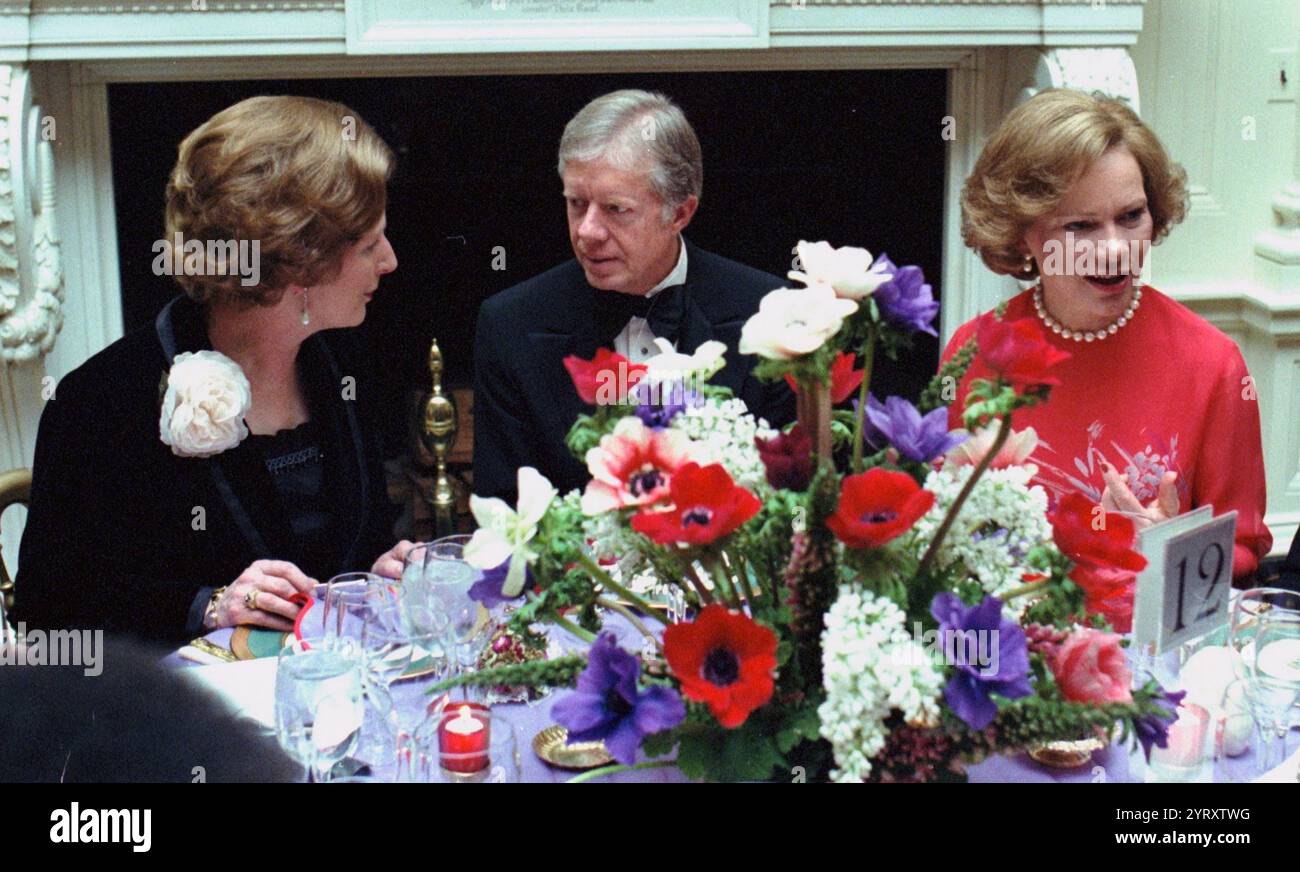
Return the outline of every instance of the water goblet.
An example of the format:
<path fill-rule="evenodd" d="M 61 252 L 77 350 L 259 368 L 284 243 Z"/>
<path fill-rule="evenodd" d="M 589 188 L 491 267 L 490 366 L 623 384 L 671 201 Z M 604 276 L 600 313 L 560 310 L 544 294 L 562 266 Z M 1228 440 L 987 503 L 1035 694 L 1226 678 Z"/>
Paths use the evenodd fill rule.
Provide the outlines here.
<path fill-rule="evenodd" d="M 311 644 L 302 640 L 293 640 L 281 650 L 277 664 L 275 691 L 276 735 L 281 747 L 292 757 L 307 767 L 310 781 L 326 781 L 331 767 L 355 750 L 364 717 L 360 666 L 356 658 L 329 646 Z"/>

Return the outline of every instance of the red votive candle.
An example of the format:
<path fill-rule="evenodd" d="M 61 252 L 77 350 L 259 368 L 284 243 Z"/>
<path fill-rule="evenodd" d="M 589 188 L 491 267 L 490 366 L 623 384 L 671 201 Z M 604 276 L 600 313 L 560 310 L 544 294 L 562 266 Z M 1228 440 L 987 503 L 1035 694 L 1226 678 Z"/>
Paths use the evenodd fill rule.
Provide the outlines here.
<path fill-rule="evenodd" d="M 438 734 L 441 767 L 448 771 L 465 774 L 476 773 L 489 767 L 490 718 L 487 707 L 474 703 L 465 702 L 452 705 L 439 723 Z"/>

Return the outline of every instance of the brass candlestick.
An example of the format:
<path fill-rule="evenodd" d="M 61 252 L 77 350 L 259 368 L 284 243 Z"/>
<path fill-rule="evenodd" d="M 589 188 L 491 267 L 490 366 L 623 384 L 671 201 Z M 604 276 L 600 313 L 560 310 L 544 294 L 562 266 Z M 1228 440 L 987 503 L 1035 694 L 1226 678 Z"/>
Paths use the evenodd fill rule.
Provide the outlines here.
<path fill-rule="evenodd" d="M 447 458 L 455 440 L 458 428 L 458 414 L 454 400 L 444 392 L 442 387 L 443 357 L 435 337 L 430 343 L 429 362 L 432 390 L 424 404 L 421 436 L 426 446 L 435 459 L 433 502 L 436 535 L 440 537 L 456 533 L 455 512 L 457 497 L 455 487 L 447 472 Z"/>

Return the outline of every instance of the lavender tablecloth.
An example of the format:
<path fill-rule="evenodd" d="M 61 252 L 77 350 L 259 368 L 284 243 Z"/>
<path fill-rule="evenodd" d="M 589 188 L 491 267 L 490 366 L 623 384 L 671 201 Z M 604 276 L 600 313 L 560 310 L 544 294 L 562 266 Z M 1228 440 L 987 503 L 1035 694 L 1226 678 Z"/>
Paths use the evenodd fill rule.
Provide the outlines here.
<path fill-rule="evenodd" d="M 1142 781 L 1144 766 L 1142 757 L 1125 746 L 1112 745 L 1095 754 L 1091 763 L 1076 769 L 1063 770 L 1044 766 L 1021 754 L 993 757 L 969 769 L 971 783 L 1014 782 L 1108 783 Z M 554 722 L 550 715 L 551 705 L 565 693 L 561 689 L 532 704 L 496 704 L 492 710 L 515 727 L 521 762 L 521 780 L 528 782 L 564 782 L 576 773 L 551 767 L 536 756 L 532 748 L 533 736 Z M 392 689 L 395 708 L 409 721 L 418 719 L 420 710 L 431 701 L 426 692 L 433 679 L 415 679 L 397 682 Z M 678 769 L 672 766 L 621 772 L 601 777 L 600 781 L 637 783 L 654 782 L 684 782 L 688 780 Z M 1248 751 L 1240 757 L 1223 759 L 1215 766 L 1214 779 L 1221 782 L 1248 782 L 1257 775 L 1253 752 Z M 228 650 L 232 630 L 222 629 L 207 635 L 209 641 Z M 163 662 L 178 667 L 195 665 L 173 652 Z M 393 764 L 377 765 L 377 775 L 392 774 Z M 1295 751 L 1297 733 L 1293 729 L 1287 753 Z"/>

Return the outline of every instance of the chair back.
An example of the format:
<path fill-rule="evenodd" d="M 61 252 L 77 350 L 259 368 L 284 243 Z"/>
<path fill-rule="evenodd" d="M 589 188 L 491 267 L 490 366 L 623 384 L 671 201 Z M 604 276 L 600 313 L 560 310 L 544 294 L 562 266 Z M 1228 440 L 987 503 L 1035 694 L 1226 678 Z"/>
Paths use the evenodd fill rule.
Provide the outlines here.
<path fill-rule="evenodd" d="M 10 506 L 16 504 L 28 505 L 30 501 L 32 473 L 28 467 L 0 472 L 0 516 Z M 0 617 L 10 610 L 13 604 L 14 583 L 6 568 L 2 553 L 0 553 Z"/>

